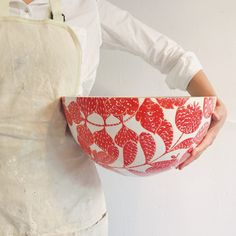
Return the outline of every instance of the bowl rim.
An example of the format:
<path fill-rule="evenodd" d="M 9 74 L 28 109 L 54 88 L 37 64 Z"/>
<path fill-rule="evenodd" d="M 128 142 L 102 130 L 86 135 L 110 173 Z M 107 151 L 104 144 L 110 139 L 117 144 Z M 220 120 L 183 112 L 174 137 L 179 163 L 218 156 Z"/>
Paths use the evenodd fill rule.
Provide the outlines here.
<path fill-rule="evenodd" d="M 83 98 L 207 98 L 209 97 L 213 98 L 217 98 L 216 94 L 215 96 L 211 95 L 207 96 L 190 96 L 192 95 L 184 96 L 82 96 L 76 95 L 78 96 L 61 96 L 61 98 L 80 98 L 78 97 Z"/>

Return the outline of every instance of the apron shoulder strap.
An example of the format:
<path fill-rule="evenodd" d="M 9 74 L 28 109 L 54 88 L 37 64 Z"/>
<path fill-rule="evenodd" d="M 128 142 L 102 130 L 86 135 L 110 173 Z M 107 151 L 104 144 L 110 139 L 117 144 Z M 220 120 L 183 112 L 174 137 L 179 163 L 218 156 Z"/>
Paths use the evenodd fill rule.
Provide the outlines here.
<path fill-rule="evenodd" d="M 0 16 L 5 16 L 9 15 L 9 0 L 1 0 L 0 3 Z"/>
<path fill-rule="evenodd" d="M 63 13 L 62 15 L 61 0 L 49 0 L 49 2 L 51 13 L 52 19 L 56 21 L 65 21 L 65 17 Z M 0 0 L 0 16 L 9 16 L 9 0 Z"/>
<path fill-rule="evenodd" d="M 61 0 L 49 0 L 52 16 L 52 20 L 53 19 L 57 21 L 65 21 L 65 16 L 62 12 L 61 4 Z"/>

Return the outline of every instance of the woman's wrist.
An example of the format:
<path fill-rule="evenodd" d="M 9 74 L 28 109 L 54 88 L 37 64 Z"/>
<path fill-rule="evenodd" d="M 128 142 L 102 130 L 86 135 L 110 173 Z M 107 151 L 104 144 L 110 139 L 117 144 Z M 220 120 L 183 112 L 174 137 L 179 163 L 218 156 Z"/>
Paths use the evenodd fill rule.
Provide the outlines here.
<path fill-rule="evenodd" d="M 188 93 L 192 96 L 217 96 L 217 95 L 213 87 L 207 77 L 203 70 L 198 71 L 195 75 L 190 81 L 186 89 Z"/>

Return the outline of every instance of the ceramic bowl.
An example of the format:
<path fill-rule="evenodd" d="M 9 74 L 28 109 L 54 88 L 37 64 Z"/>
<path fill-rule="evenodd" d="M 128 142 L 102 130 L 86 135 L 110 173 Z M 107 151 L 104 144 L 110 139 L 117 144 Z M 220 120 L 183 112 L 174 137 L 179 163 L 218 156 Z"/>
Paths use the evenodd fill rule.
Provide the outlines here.
<path fill-rule="evenodd" d="M 61 97 L 64 114 L 71 132 L 75 140 L 80 146 L 83 151 L 94 161 L 101 166 L 107 169 L 126 176 L 147 176 L 160 173 L 174 168 L 185 160 L 194 147 L 198 145 L 206 134 L 211 121 L 211 117 L 216 105 L 216 97 L 212 96 L 206 97 L 194 97 L 190 96 L 172 97 L 79 97 Z"/>

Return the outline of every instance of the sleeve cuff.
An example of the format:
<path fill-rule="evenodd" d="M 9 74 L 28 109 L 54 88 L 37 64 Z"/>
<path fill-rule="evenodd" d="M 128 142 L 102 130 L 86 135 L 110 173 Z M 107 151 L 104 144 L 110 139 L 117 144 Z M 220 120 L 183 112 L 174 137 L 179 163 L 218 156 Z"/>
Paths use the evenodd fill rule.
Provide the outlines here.
<path fill-rule="evenodd" d="M 178 61 L 168 74 L 165 79 L 165 80 L 167 84 L 170 89 L 179 89 L 185 91 L 187 90 L 187 87 L 190 81 L 199 70 L 203 69 L 203 68 L 200 62 L 197 57 L 193 52 L 189 51 L 188 51 L 182 55 L 179 59 Z"/>

